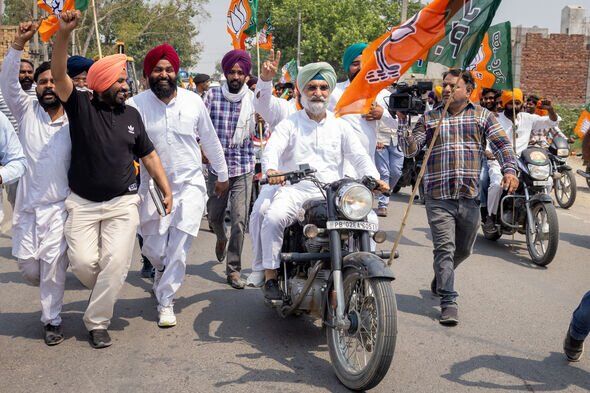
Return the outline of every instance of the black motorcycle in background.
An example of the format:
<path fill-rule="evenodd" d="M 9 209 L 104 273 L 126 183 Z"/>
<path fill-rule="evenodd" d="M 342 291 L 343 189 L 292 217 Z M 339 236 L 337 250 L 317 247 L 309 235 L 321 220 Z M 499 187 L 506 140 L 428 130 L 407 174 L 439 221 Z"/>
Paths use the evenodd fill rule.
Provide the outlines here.
<path fill-rule="evenodd" d="M 370 245 L 371 232 L 377 244 L 386 240 L 385 232 L 379 231 L 377 225 L 367 221 L 367 217 L 373 206 L 373 192 L 377 187 L 376 180 L 367 176 L 359 181 L 347 178 L 326 185 L 316 179 L 308 165 L 302 165 L 299 170 L 280 175 L 292 184 L 302 181 L 310 181 L 322 190 L 323 198 L 306 201 L 302 206 L 297 222 L 286 229 L 280 259 L 278 278 L 284 299 L 277 301 L 265 301 L 283 317 L 305 313 L 322 320 L 322 325 L 326 328 L 327 340 L 331 361 L 338 378 L 348 389 L 365 390 L 374 387 L 384 378 L 390 366 L 394 353 L 397 334 L 397 307 L 392 285 L 394 275 L 383 260 L 389 258 L 390 252 L 371 252 Z M 268 179 L 264 178 L 259 183 L 266 184 Z"/>
<path fill-rule="evenodd" d="M 553 180 L 554 178 L 553 187 L 556 200 L 560 207 L 566 209 L 570 208 L 575 202 L 577 192 L 575 175 L 571 167 L 566 161 L 570 154 L 570 147 L 567 139 L 557 136 L 552 141 L 548 149 L 550 161 L 552 166 Z"/>
<path fill-rule="evenodd" d="M 552 262 L 556 254 L 559 240 L 559 227 L 557 214 L 551 197 L 547 192 L 547 188 L 553 184 L 552 171 L 553 169 L 549 155 L 545 150 L 537 147 L 529 147 L 523 151 L 520 157 L 517 161 L 519 186 L 514 194 L 503 193 L 496 214 L 494 230 L 488 230 L 482 225 L 483 234 L 486 239 L 495 241 L 505 234 L 511 235 L 518 232 L 526 236 L 527 248 L 533 263 L 541 266 L 545 266 Z"/>

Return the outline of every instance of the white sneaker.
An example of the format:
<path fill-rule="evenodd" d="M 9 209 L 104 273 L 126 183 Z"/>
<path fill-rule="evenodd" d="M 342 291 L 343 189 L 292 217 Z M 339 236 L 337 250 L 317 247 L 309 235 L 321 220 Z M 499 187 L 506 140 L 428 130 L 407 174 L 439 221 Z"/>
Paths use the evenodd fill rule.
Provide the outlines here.
<path fill-rule="evenodd" d="M 248 287 L 261 287 L 263 286 L 265 282 L 265 278 L 264 271 L 254 271 L 247 277 L 247 281 L 246 282 Z"/>
<path fill-rule="evenodd" d="M 173 310 L 173 306 L 171 304 L 170 306 L 162 307 L 163 306 L 158 306 L 159 316 L 158 326 L 161 327 L 172 327 L 176 325 L 176 318 Z"/>

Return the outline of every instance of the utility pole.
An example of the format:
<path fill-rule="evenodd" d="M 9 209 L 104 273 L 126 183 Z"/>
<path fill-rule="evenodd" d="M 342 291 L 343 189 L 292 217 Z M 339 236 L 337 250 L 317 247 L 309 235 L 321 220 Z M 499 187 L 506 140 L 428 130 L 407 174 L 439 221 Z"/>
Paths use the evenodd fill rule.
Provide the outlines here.
<path fill-rule="evenodd" d="M 0 25 L 2 25 L 2 18 L 4 14 L 5 4 L 4 0 L 0 0 Z"/>
<path fill-rule="evenodd" d="M 401 20 L 400 23 L 404 23 L 407 19 L 408 4 L 408 0 L 402 0 L 401 16 Z"/>
<path fill-rule="evenodd" d="M 40 54 L 39 37 L 38 33 L 35 33 L 33 39 L 33 44 L 34 42 L 33 48 L 29 48 L 29 52 L 32 58 L 35 68 L 39 65 L 40 61 Z M 33 0 L 33 20 L 37 21 L 39 17 L 38 16 L 38 10 L 37 1 Z"/>
<path fill-rule="evenodd" d="M 299 70 L 300 66 L 300 56 L 301 50 L 300 52 L 301 33 L 301 11 L 299 11 L 298 14 L 298 26 L 297 45 L 297 67 Z"/>

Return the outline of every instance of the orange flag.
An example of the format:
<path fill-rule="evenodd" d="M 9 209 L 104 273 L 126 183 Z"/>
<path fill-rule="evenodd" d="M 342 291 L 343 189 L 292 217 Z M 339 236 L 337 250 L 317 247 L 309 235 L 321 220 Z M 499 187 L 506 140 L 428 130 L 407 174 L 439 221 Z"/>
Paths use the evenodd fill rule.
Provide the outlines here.
<path fill-rule="evenodd" d="M 249 0 L 231 0 L 227 14 L 227 31 L 231 36 L 234 49 L 240 49 L 245 50 L 246 48 L 245 41 L 247 37 L 246 29 L 247 30 L 257 22 Z"/>
<path fill-rule="evenodd" d="M 40 37 L 43 42 L 48 42 L 53 35 L 59 28 L 59 24 L 58 15 L 63 11 L 72 10 L 76 9 L 82 11 L 88 7 L 88 0 L 38 0 L 37 5 L 42 9 L 48 12 L 50 15 L 42 21 L 38 31 Z"/>
<path fill-rule="evenodd" d="M 575 128 L 574 129 L 575 134 L 580 138 L 583 139 L 585 135 L 590 129 L 590 112 L 586 109 L 581 113 Z"/>

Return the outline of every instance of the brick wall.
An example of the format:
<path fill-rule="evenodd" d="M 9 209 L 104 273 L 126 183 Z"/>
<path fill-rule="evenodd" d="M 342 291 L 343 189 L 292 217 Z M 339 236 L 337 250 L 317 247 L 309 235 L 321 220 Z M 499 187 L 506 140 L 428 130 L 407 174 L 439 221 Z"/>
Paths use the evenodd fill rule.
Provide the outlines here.
<path fill-rule="evenodd" d="M 586 37 L 581 35 L 552 34 L 547 38 L 543 38 L 541 34 L 527 34 L 525 43 L 522 50 L 521 65 L 522 63 L 520 84 L 525 94 L 535 93 L 544 97 L 548 97 L 560 103 L 579 104 L 585 103 L 588 74 L 588 67 L 590 59 L 590 50 L 586 44 Z"/>
<path fill-rule="evenodd" d="M 17 26 L 0 26 L 0 61 L 3 59 L 8 49 L 14 40 L 17 30 Z M 27 43 L 25 48 L 25 52 L 23 56 L 25 58 L 29 58 L 29 54 L 28 51 L 29 47 Z"/>

